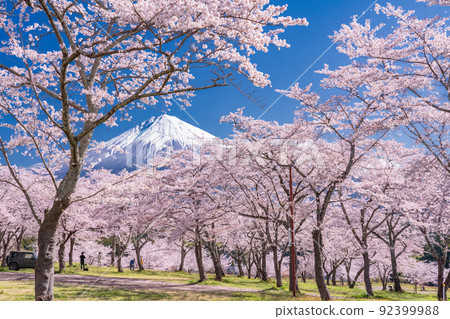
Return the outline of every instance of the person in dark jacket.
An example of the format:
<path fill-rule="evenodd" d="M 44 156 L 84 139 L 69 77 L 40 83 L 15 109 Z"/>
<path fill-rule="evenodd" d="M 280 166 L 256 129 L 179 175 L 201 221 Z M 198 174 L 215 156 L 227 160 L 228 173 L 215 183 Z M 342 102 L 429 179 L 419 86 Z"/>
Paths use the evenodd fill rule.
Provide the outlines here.
<path fill-rule="evenodd" d="M 85 267 L 85 258 L 86 258 L 84 254 L 84 252 L 82 252 L 80 256 L 80 262 L 82 271 Z"/>

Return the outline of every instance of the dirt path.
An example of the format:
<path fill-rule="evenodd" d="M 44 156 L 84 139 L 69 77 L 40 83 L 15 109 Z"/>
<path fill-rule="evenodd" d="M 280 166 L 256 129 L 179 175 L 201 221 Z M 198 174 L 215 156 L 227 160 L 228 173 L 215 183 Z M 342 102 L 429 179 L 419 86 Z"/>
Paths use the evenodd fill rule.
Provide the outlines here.
<path fill-rule="evenodd" d="M 63 275 L 55 274 L 55 282 L 57 283 L 81 285 L 92 286 L 116 288 L 117 289 L 138 289 L 182 291 L 205 292 L 263 292 L 263 290 L 251 289 L 245 289 L 232 287 L 184 284 L 170 282 L 147 280 L 123 278 L 101 277 L 74 275 Z M 34 274 L 30 273 L 4 272 L 0 272 L 0 281 L 29 280 L 34 280 Z"/>

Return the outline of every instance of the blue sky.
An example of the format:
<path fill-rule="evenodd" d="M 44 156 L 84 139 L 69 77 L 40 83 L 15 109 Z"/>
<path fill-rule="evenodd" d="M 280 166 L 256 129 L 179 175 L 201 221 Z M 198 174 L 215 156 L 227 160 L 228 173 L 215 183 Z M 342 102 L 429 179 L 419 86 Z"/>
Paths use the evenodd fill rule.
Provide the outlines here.
<path fill-rule="evenodd" d="M 287 3 L 289 7 L 285 14 L 297 18 L 306 17 L 309 22 L 309 26 L 295 27 L 288 28 L 282 36 L 292 46 L 287 49 L 278 50 L 274 48 L 267 53 L 259 53 L 254 56 L 253 61 L 258 64 L 260 70 L 270 75 L 272 86 L 264 89 L 255 89 L 248 81 L 242 84 L 242 89 L 253 92 L 252 94 L 265 108 L 256 105 L 232 86 L 212 89 L 198 92 L 196 97 L 191 100 L 192 106 L 184 112 L 174 105 L 168 113 L 205 130 L 216 136 L 223 138 L 228 136 L 233 131 L 230 125 L 218 123 L 221 117 L 242 107 L 246 108 L 245 114 L 258 117 L 280 96 L 274 89 L 287 89 L 332 43 L 329 36 L 343 24 L 351 21 L 352 16 L 359 16 L 373 4 L 374 0 L 274 0 L 274 4 L 282 4 Z M 119 122 L 119 126 L 111 128 L 99 127 L 94 134 L 94 139 L 104 141 L 118 135 L 152 116 L 158 116 L 163 113 L 156 108 L 132 111 L 133 118 L 131 122 Z M 335 47 L 331 47 L 321 58 L 299 81 L 301 86 L 307 86 L 310 82 L 317 91 L 321 76 L 313 72 L 327 63 L 332 68 L 349 63 L 348 59 L 337 52 Z M 264 115 L 261 119 L 270 120 L 275 120 L 281 123 L 287 123 L 292 121 L 297 102 L 286 97 L 281 97 Z M 418 3 L 414 0 L 392 0 L 392 4 L 415 10 L 420 17 L 440 15 L 445 17 L 447 13 L 443 7 L 429 7 L 424 3 Z M 359 20 L 372 19 L 379 20 L 380 18 L 371 10 Z M 388 1 L 381 0 L 377 2 L 383 5 Z"/>
<path fill-rule="evenodd" d="M 244 96 L 234 87 L 217 88 L 200 92 L 192 100 L 192 106 L 186 110 L 190 115 L 173 106 L 168 113 L 199 127 L 219 137 L 227 137 L 232 131 L 230 125 L 219 123 L 220 117 L 242 107 L 246 108 L 245 114 L 259 117 L 279 96 L 274 89 L 286 89 L 333 43 L 328 37 L 343 24 L 350 22 L 354 15 L 360 15 L 373 4 L 374 0 L 278 0 L 274 4 L 288 4 L 287 15 L 294 17 L 306 17 L 309 23 L 307 27 L 292 27 L 287 29 L 283 36 L 292 47 L 286 49 L 278 50 L 273 48 L 267 53 L 256 54 L 253 61 L 258 64 L 259 69 L 270 75 L 272 86 L 264 89 L 253 88 L 249 83 L 243 83 L 242 87 L 252 92 L 254 97 L 261 101 L 266 108 L 262 109 Z M 311 83 L 317 88 L 321 76 L 313 72 L 320 68 L 326 63 L 333 67 L 347 64 L 348 60 L 345 56 L 339 54 L 333 46 L 299 81 L 301 86 L 305 86 Z M 105 140 L 117 135 L 146 119 L 152 116 L 157 116 L 163 113 L 154 109 L 135 112 L 131 123 L 122 122 L 119 127 L 99 129 L 94 137 L 99 140 Z M 291 122 L 296 105 L 295 101 L 282 96 L 262 118 L 266 120 L 275 120 L 281 123 Z M 414 10 L 420 17 L 440 15 L 446 15 L 445 8 L 441 7 L 429 7 L 424 3 L 418 3 L 414 0 L 380 1 L 380 4 L 390 3 Z M 361 19 L 380 19 L 373 10 L 369 10 Z"/>

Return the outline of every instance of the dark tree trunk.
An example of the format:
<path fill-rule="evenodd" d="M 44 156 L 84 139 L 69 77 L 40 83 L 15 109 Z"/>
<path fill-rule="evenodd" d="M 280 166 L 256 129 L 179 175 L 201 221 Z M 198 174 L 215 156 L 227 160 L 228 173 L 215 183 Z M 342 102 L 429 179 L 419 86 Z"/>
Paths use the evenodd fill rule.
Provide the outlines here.
<path fill-rule="evenodd" d="M 5 233 L 5 232 L 0 231 L 0 250 L 1 256 L 3 255 L 3 251 L 2 246 L 3 240 Z"/>
<path fill-rule="evenodd" d="M 111 259 L 110 266 L 114 266 L 115 262 L 115 254 L 117 245 L 116 244 L 116 236 L 113 236 L 113 239 L 111 249 Z"/>
<path fill-rule="evenodd" d="M 256 269 L 255 278 L 261 279 L 261 259 L 257 251 L 253 254 L 253 258 Z"/>
<path fill-rule="evenodd" d="M 294 269 L 292 266 L 292 256 L 290 256 L 289 269 L 289 290 L 292 291 L 294 290 L 294 286 L 296 291 L 299 291 L 297 276 L 297 267 L 295 267 L 295 273 L 293 274 Z M 294 258 L 294 263 L 296 264 L 297 259 L 295 255 Z"/>
<path fill-rule="evenodd" d="M 387 289 L 387 277 L 385 278 L 381 278 L 382 285 L 382 289 L 383 291 Z"/>
<path fill-rule="evenodd" d="M 59 184 L 57 192 L 54 201 L 50 210 L 46 211 L 38 232 L 38 256 L 35 267 L 35 300 L 40 301 L 53 300 L 54 268 L 54 257 L 56 241 L 56 233 L 61 216 L 70 204 L 70 197 L 75 191 L 81 171 L 84 156 L 92 137 L 93 130 L 80 139 L 75 146 L 71 144 L 71 162 L 68 171 L 63 179 Z"/>
<path fill-rule="evenodd" d="M 143 265 L 141 258 L 141 248 L 142 248 L 138 243 L 134 245 L 138 267 L 138 270 L 141 271 L 145 270 L 144 266 Z"/>
<path fill-rule="evenodd" d="M 331 269 L 329 272 L 326 268 L 326 257 L 322 265 L 323 269 L 326 279 L 326 285 L 328 286 L 330 285 L 330 281 L 332 270 L 332 263 L 330 263 L 331 265 Z"/>
<path fill-rule="evenodd" d="M 446 296 L 445 300 L 448 300 L 448 291 L 450 284 L 450 271 L 449 271 L 446 278 L 445 283 L 445 298 Z"/>
<path fill-rule="evenodd" d="M 247 278 L 250 279 L 251 279 L 251 273 L 252 265 L 253 261 L 251 260 L 250 253 L 249 254 L 249 255 L 245 263 L 247 271 Z"/>
<path fill-rule="evenodd" d="M 347 280 L 347 284 L 350 289 L 353 289 L 354 287 L 354 283 L 352 287 L 352 282 L 353 282 L 350 275 L 352 261 L 351 260 L 349 261 L 345 261 L 344 264 L 346 270 Z"/>
<path fill-rule="evenodd" d="M 266 250 L 266 244 L 265 242 L 262 246 L 261 261 L 261 279 L 264 281 L 268 281 L 267 267 Z"/>
<path fill-rule="evenodd" d="M 135 237 L 132 240 L 133 245 L 136 256 L 138 268 L 138 271 L 142 271 L 145 270 L 143 264 L 141 256 L 141 251 L 146 242 L 142 243 L 141 243 L 140 239 Z"/>
<path fill-rule="evenodd" d="M 314 252 L 314 260 L 315 280 L 322 300 L 327 300 L 325 301 L 331 300 L 331 297 L 327 287 L 323 273 L 323 268 L 322 263 L 323 259 L 322 252 L 322 246 L 323 248 L 321 229 L 315 229 L 312 233 Z"/>
<path fill-rule="evenodd" d="M 238 257 L 236 261 L 237 263 L 239 275 L 237 276 L 241 277 L 244 277 L 245 275 L 242 265 L 242 258 L 240 257 Z"/>
<path fill-rule="evenodd" d="M 6 264 L 7 250 L 3 248 L 1 261 L 1 267 L 5 267 L 7 266 Z"/>
<path fill-rule="evenodd" d="M 351 283 L 351 285 L 349 285 L 349 288 L 353 289 L 354 288 L 359 277 L 364 270 L 364 266 L 360 268 L 355 276 L 354 280 Z"/>
<path fill-rule="evenodd" d="M 215 280 L 220 281 L 221 281 L 224 276 L 224 273 L 220 263 L 220 256 L 219 256 L 217 248 L 213 240 L 209 242 L 207 242 L 206 246 L 208 249 L 212 259 L 215 273 Z"/>
<path fill-rule="evenodd" d="M 378 262 L 377 266 L 379 277 L 381 281 L 382 285 L 382 289 L 383 291 L 387 289 L 388 280 L 389 274 L 389 267 L 385 265 L 380 265 Z"/>
<path fill-rule="evenodd" d="M 69 257 L 69 266 L 73 266 L 73 253 L 75 242 L 75 238 L 71 238 L 70 240 Z"/>
<path fill-rule="evenodd" d="M 123 273 L 124 272 L 122 264 L 122 256 L 124 252 L 125 248 L 125 247 L 122 246 L 120 240 L 117 243 L 117 256 L 118 254 L 117 261 L 117 268 L 119 273 Z"/>
<path fill-rule="evenodd" d="M 337 268 L 333 268 L 331 276 L 332 284 L 333 286 L 337 286 L 336 276 Z"/>
<path fill-rule="evenodd" d="M 214 247 L 215 247 L 216 256 L 218 264 L 218 267 L 221 273 L 222 277 L 225 277 L 225 273 L 223 269 L 223 267 L 221 261 L 219 248 L 215 243 Z"/>
<path fill-rule="evenodd" d="M 394 291 L 397 292 L 402 292 L 402 290 L 400 280 L 398 275 L 397 264 L 397 258 L 395 250 L 395 247 L 391 247 L 390 250 L 391 266 L 392 270 L 392 274 L 394 286 Z"/>
<path fill-rule="evenodd" d="M 9 251 L 11 241 L 13 237 L 12 233 L 8 232 L 8 233 L 4 235 L 2 243 L 2 250 L 3 250 L 2 254 L 1 267 L 6 267 L 6 258 L 8 254 L 8 249 Z"/>
<path fill-rule="evenodd" d="M 117 260 L 117 269 L 119 273 L 123 273 L 124 272 L 123 269 L 122 262 L 122 258 L 120 254 Z"/>
<path fill-rule="evenodd" d="M 117 259 L 117 269 L 119 273 L 123 273 L 124 272 L 122 264 L 122 257 L 119 253 L 119 255 Z"/>
<path fill-rule="evenodd" d="M 23 227 L 22 226 L 18 235 L 16 235 L 16 250 L 20 251 L 21 249 L 23 239 L 25 232 L 26 229 Z"/>
<path fill-rule="evenodd" d="M 330 278 L 331 272 L 324 271 L 324 272 L 326 276 L 326 285 L 329 286 L 330 284 Z"/>
<path fill-rule="evenodd" d="M 58 251 L 59 273 L 65 270 L 65 250 L 66 240 L 66 236 L 67 235 L 63 234 L 61 240 Z"/>
<path fill-rule="evenodd" d="M 369 296 L 373 296 L 373 290 L 370 275 L 370 260 L 369 255 L 367 251 L 366 251 L 361 255 L 363 255 L 364 265 L 364 279 L 365 287 L 366 291 Z"/>
<path fill-rule="evenodd" d="M 180 265 L 179 263 L 178 271 L 180 272 L 184 271 L 184 267 L 185 257 L 186 255 L 182 253 L 181 256 Z"/>
<path fill-rule="evenodd" d="M 184 266 L 185 258 L 187 254 L 187 250 L 185 248 L 185 243 L 182 239 L 181 248 L 181 254 L 180 263 L 178 269 L 180 272 L 184 270 Z"/>
<path fill-rule="evenodd" d="M 56 241 L 56 231 L 58 226 L 60 214 L 48 213 L 44 219 L 38 231 L 38 256 L 35 268 L 35 299 L 38 301 L 49 301 L 53 300 L 54 269 L 54 257 Z"/>
<path fill-rule="evenodd" d="M 276 286 L 278 287 L 282 287 L 282 280 L 281 267 L 279 267 L 278 258 L 278 250 L 276 246 L 274 245 L 273 244 L 272 249 L 273 259 L 275 275 L 276 279 Z"/>
<path fill-rule="evenodd" d="M 444 281 L 444 273 L 445 269 L 444 264 L 441 259 L 437 261 L 438 267 L 438 280 L 437 285 L 438 283 L 438 289 L 437 296 L 439 301 L 445 300 L 444 299 L 444 291 L 443 287 Z"/>
<path fill-rule="evenodd" d="M 199 276 L 199 281 L 201 282 L 207 280 L 207 276 L 204 268 L 202 254 L 202 248 L 201 241 L 200 239 L 196 239 L 195 244 L 195 255 L 198 268 Z"/>
<path fill-rule="evenodd" d="M 364 270 L 364 266 L 360 268 L 356 274 L 354 279 L 352 281 L 352 279 L 350 275 L 352 260 L 350 260 L 345 262 L 344 261 L 345 270 L 346 268 L 347 280 L 347 284 L 350 289 L 352 289 L 354 288 L 359 277 Z"/>

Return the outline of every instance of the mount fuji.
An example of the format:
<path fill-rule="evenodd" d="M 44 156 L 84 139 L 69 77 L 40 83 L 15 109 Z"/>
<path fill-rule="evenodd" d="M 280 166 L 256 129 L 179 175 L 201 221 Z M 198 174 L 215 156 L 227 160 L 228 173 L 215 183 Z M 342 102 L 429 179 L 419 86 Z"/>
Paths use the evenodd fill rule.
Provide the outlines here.
<path fill-rule="evenodd" d="M 87 166 L 90 166 L 96 169 L 104 168 L 116 173 L 124 169 L 131 171 L 145 164 L 150 164 L 155 155 L 174 150 L 189 149 L 196 149 L 206 142 L 217 138 L 213 135 L 181 120 L 176 117 L 164 114 L 155 119 L 153 118 L 143 122 L 135 127 L 101 144 L 88 153 L 85 161 Z"/>

